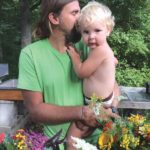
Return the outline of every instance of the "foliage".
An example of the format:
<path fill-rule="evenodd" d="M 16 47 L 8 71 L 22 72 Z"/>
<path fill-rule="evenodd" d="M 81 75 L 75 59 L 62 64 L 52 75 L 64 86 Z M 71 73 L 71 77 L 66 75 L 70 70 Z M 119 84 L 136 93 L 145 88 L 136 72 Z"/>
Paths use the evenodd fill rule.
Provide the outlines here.
<path fill-rule="evenodd" d="M 116 79 L 120 86 L 121 85 L 128 86 L 137 87 L 135 86 L 141 87 L 145 87 L 145 83 L 150 81 L 150 69 L 148 68 L 142 67 L 144 68 L 138 69 L 132 68 L 128 66 L 127 67 L 123 67 L 117 68 L 116 77 Z"/>
<path fill-rule="evenodd" d="M 19 56 L 21 48 L 21 21 L 22 17 L 20 11 L 21 13 L 20 6 L 20 1 L 18 0 L 9 0 L 5 1 L 2 1 L 0 4 L 1 4 L 0 9 L 0 17 L 1 15 L 0 22 L 0 56 L 2 55 L 2 58 L 0 57 L 0 63 L 8 63 L 9 65 L 9 78 L 17 78 L 18 74 L 18 66 Z M 38 10 L 39 0 L 30 0 L 29 3 L 31 7 L 32 15 L 29 17 L 33 20 L 32 25 L 34 21 L 35 23 L 35 18 L 37 19 Z M 35 5 L 36 7 L 36 8 L 34 7 Z"/>
<path fill-rule="evenodd" d="M 120 61 L 126 60 L 126 62 L 125 63 L 132 67 L 134 67 L 137 69 L 141 68 L 145 65 L 147 66 L 149 65 L 150 57 L 150 51 L 148 47 L 147 43 L 145 43 L 144 39 L 144 35 L 137 30 L 129 30 L 126 32 L 125 32 L 121 29 L 117 29 L 111 36 L 111 37 L 109 40 L 110 44 L 112 47 L 116 56 L 119 60 Z"/>
<path fill-rule="evenodd" d="M 19 52 L 20 46 L 19 48 L 20 43 L 19 36 L 20 38 L 19 26 L 19 17 L 17 12 L 19 11 L 18 6 L 18 2 L 10 0 L 6 1 L 3 1 L 2 4 L 0 12 L 1 17 L 0 22 L 0 49 L 2 49 L 2 58 L 0 61 L 0 63 L 9 63 L 10 73 L 10 74 L 14 74 L 17 70 L 17 66 L 16 68 L 18 62 Z M 18 22 L 18 24 L 15 23 Z"/>
<path fill-rule="evenodd" d="M 116 77 L 118 82 L 120 85 L 129 86 L 144 86 L 145 82 L 148 82 L 150 79 L 150 68 L 147 66 L 150 66 L 150 55 L 149 44 L 145 42 L 145 34 L 142 33 L 137 30 L 133 30 L 123 31 L 123 29 L 119 28 L 112 33 L 112 34 L 109 40 L 111 46 L 114 51 L 115 54 L 119 61 L 119 63 L 117 67 Z"/>
<path fill-rule="evenodd" d="M 119 60 L 119 72 L 116 74 L 125 73 L 121 70 L 131 70 L 131 68 L 136 72 L 135 70 L 139 71 L 142 70 L 142 73 L 135 74 L 128 74 L 129 80 L 127 81 L 120 81 L 124 78 L 118 77 L 120 83 L 125 85 L 130 86 L 133 81 L 132 80 L 137 78 L 143 82 L 136 82 L 135 80 L 133 85 L 138 86 L 142 86 L 144 83 L 143 78 L 143 73 L 145 77 L 148 69 L 141 70 L 144 68 L 149 68 L 150 64 L 150 4 L 149 0 L 137 0 L 139 1 L 131 0 L 96 0 L 102 2 L 107 5 L 108 5 L 112 12 L 115 17 L 116 26 L 112 34 L 108 40 L 109 40 L 111 46 L 114 51 L 116 56 Z M 18 74 L 18 64 L 19 56 L 21 48 L 21 21 L 22 17 L 20 11 L 20 0 L 10 0 L 4 1 L 4 0 L 0 2 L 0 17 L 1 15 L 0 22 L 0 63 L 8 63 L 10 72 L 10 78 L 17 78 Z M 35 24 L 38 19 L 39 15 L 39 8 L 40 0 L 28 0 L 30 7 L 30 11 L 31 11 L 30 15 L 32 28 L 33 29 Z M 81 8 L 90 0 L 80 0 Z M 126 76 L 127 74 L 121 75 Z M 129 73 L 129 71 L 124 72 Z"/>
<path fill-rule="evenodd" d="M 79 0 L 81 8 L 86 5 L 89 1 L 90 0 Z"/>
<path fill-rule="evenodd" d="M 105 0 L 100 1 L 103 2 L 110 7 L 116 19 L 116 25 L 114 30 L 109 39 L 108 39 L 113 50 L 115 54 L 119 61 L 119 66 L 117 69 L 117 79 L 119 83 L 119 84 L 129 86 L 143 86 L 145 82 L 146 81 L 150 79 L 149 73 L 150 71 L 150 67 L 149 69 L 150 63 L 150 5 L 149 0 L 138 0 L 140 1 L 136 2 L 133 0 L 111 0 L 113 1 Z"/>

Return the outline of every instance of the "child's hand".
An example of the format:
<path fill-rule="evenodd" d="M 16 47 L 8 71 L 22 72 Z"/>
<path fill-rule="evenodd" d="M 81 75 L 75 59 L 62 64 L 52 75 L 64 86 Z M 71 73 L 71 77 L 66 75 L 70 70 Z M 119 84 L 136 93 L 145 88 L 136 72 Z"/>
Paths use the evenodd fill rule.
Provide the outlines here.
<path fill-rule="evenodd" d="M 85 131 L 89 129 L 90 127 L 85 125 L 80 121 L 76 121 L 75 123 L 77 127 L 81 130 L 85 130 Z"/>
<path fill-rule="evenodd" d="M 82 122 L 79 121 L 75 122 L 75 123 L 78 129 L 80 129 L 80 131 L 83 137 L 86 137 L 92 133 L 96 128 L 92 128 L 83 124 Z"/>
<path fill-rule="evenodd" d="M 118 114 L 114 113 L 113 113 L 111 108 L 107 108 L 107 109 L 103 107 L 101 107 L 101 111 L 104 112 L 98 116 L 100 117 L 105 121 L 109 120 L 111 118 L 120 118 L 120 116 Z"/>
<path fill-rule="evenodd" d="M 68 48 L 67 51 L 68 54 L 72 57 L 80 57 L 77 51 L 73 46 L 70 45 L 66 48 Z"/>
<path fill-rule="evenodd" d="M 114 59 L 114 63 L 116 67 L 118 63 L 118 60 L 115 56 Z"/>

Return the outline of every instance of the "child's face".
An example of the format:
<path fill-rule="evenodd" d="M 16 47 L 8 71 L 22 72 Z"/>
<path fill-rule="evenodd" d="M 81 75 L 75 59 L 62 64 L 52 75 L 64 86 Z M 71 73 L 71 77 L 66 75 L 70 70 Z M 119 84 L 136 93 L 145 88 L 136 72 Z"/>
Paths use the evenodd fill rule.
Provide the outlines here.
<path fill-rule="evenodd" d="M 83 26 L 81 30 L 83 41 L 88 47 L 89 45 L 90 50 L 91 49 L 97 48 L 96 47 L 104 44 L 105 42 L 106 44 L 107 35 L 108 37 L 110 32 L 107 28 L 106 25 L 100 23 L 100 22 L 97 21 L 93 23 L 84 28 Z"/>

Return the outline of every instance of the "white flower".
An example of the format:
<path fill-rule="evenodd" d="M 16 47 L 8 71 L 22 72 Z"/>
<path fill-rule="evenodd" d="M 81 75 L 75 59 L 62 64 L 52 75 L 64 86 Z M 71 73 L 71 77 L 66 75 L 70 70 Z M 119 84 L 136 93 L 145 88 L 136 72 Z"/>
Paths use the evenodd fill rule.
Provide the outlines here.
<path fill-rule="evenodd" d="M 75 143 L 73 145 L 75 148 L 83 150 L 99 150 L 95 147 L 97 146 L 94 146 L 86 142 L 85 140 L 74 137 L 71 136 L 71 137 Z"/>
<path fill-rule="evenodd" d="M 102 107 L 102 103 L 97 102 L 93 108 L 92 109 L 95 115 L 98 116 L 100 115 L 100 108 Z"/>

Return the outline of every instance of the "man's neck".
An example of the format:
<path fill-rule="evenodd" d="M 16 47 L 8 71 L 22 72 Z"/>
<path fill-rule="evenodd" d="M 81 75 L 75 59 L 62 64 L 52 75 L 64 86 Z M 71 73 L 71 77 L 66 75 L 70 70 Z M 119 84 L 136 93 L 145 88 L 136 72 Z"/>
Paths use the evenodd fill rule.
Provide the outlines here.
<path fill-rule="evenodd" d="M 53 47 L 61 53 L 62 53 L 66 52 L 67 46 L 66 48 L 65 40 L 65 36 L 61 33 L 62 34 L 58 33 L 54 33 L 49 37 L 49 41 Z"/>

